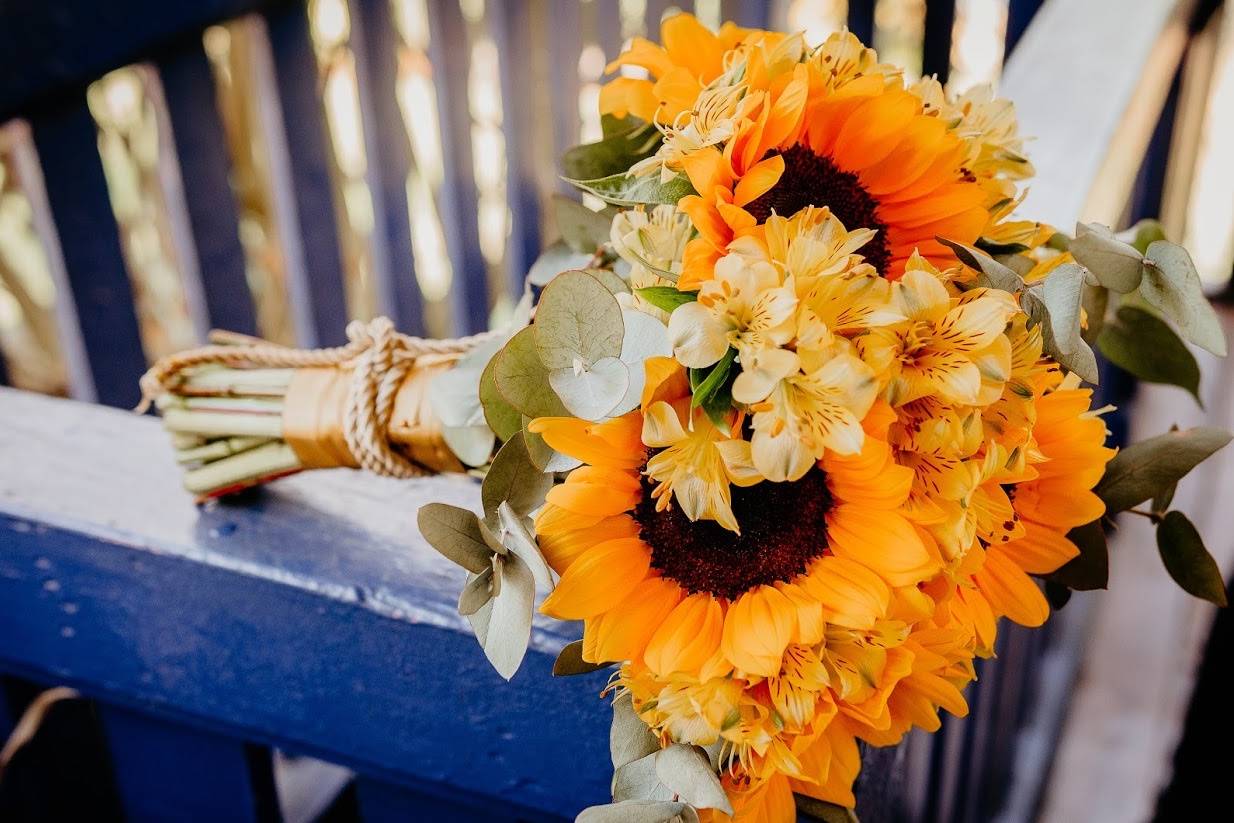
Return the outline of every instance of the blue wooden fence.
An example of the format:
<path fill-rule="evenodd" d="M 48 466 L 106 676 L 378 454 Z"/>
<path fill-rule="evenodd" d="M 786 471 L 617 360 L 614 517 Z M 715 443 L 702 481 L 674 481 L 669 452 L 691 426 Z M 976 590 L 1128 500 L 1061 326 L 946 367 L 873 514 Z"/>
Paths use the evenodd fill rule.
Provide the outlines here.
<path fill-rule="evenodd" d="M 475 488 L 462 479 L 420 487 L 350 474 L 316 473 L 282 482 L 268 494 L 197 511 L 182 490 L 163 434 L 155 423 L 119 412 L 0 389 L 0 673 L 9 681 L 73 685 L 97 705 L 118 801 L 129 820 L 278 820 L 282 782 L 271 749 L 319 758 L 355 770 L 351 815 L 367 820 L 561 820 L 608 795 L 607 711 L 597 697 L 605 675 L 559 680 L 548 676 L 556 650 L 575 635 L 569 627 L 537 622 L 528 663 L 509 686 L 493 675 L 450 602 L 461 581 L 416 535 L 412 518 L 419 503 L 448 496 L 474 506 Z M 276 195 L 293 219 L 289 267 L 303 345 L 338 343 L 348 317 L 326 131 L 305 4 L 275 0 L 210 0 L 173 4 L 147 0 L 11 0 L 0 7 L 0 123 L 17 116 L 30 122 L 85 355 L 75 393 L 121 409 L 133 406 L 146 359 L 85 93 L 86 85 L 112 69 L 143 60 L 154 65 L 164 90 L 208 321 L 247 333 L 257 331 L 213 78 L 200 34 L 210 24 L 255 13 L 263 21 L 272 54 L 278 146 L 287 164 Z M 971 694 L 972 716 L 891 750 L 869 752 L 859 791 L 865 821 L 988 820 L 1004 803 L 1018 737 L 1035 707 L 1058 631 L 1026 632 L 1008 625 Z M 571 0 L 488 0 L 484 23 L 501 56 L 507 197 L 512 215 L 504 287 L 514 292 L 540 246 L 541 190 L 531 108 L 520 104 L 539 82 L 528 59 L 537 37 L 550 30 L 553 139 L 559 149 L 578 139 L 577 96 L 581 5 Z M 414 161 L 395 95 L 397 44 L 389 0 L 351 0 L 351 46 L 356 56 L 377 241 L 373 264 L 377 308 L 411 333 L 424 330 L 424 307 L 414 276 L 405 182 Z M 467 96 L 468 25 L 456 0 L 427 0 L 445 171 L 439 206 L 454 276 L 450 310 L 456 330 L 476 331 L 486 323 L 492 295 L 479 242 Z M 947 74 L 955 6 L 927 3 L 922 62 L 927 73 Z M 616 0 L 592 0 L 589 13 L 610 56 L 621 41 Z M 747 25 L 772 25 L 772 3 L 724 0 L 723 15 Z M 1013 48 L 1041 0 L 1011 0 L 1006 47 Z M 868 42 L 874 33 L 874 0 L 849 1 L 849 26 Z M 6 736 L 25 701 L 0 699 L 0 740 Z M 670 3 L 647 2 L 647 23 L 652 30 Z"/>

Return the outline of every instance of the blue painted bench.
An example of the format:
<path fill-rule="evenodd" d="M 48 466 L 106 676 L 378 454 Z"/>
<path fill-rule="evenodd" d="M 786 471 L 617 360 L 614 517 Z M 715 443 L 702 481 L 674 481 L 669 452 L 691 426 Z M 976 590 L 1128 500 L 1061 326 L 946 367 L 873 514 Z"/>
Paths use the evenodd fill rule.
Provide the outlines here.
<path fill-rule="evenodd" d="M 154 421 L 115 411 L 137 401 L 136 379 L 147 365 L 84 89 L 103 73 L 138 60 L 154 66 L 166 100 L 195 265 L 182 272 L 200 335 L 209 326 L 256 331 L 215 88 L 200 32 L 210 24 L 253 14 L 269 46 L 271 117 L 281 202 L 288 210 L 286 249 L 298 341 L 306 346 L 336 342 L 348 320 L 323 118 L 305 3 L 291 0 L 210 0 L 173 4 L 147 0 L 11 0 L 0 7 L 0 123 L 20 117 L 29 127 L 32 166 L 42 172 L 35 205 L 47 213 L 60 291 L 60 333 L 73 396 L 95 406 L 0 389 L 0 684 L 72 685 L 97 707 L 120 804 L 131 820 L 310 820 L 348 782 L 362 820 L 562 820 L 607 797 L 609 774 L 604 674 L 561 680 L 548 676 L 557 649 L 575 636 L 569 627 L 538 620 L 528 661 L 510 685 L 492 673 L 453 604 L 461 579 L 415 532 L 415 509 L 430 499 L 474 506 L 478 489 L 462 477 L 398 483 L 349 472 L 319 472 L 282 481 L 264 493 L 198 511 L 181 488 L 165 436 Z M 558 150 L 577 140 L 582 19 L 610 57 L 621 41 L 617 0 L 488 0 L 481 24 L 466 20 L 457 0 L 426 0 L 443 148 L 443 182 L 438 200 L 455 279 L 449 300 L 455 330 L 480 329 L 497 293 L 515 291 L 541 243 L 542 166 L 528 99 L 541 79 L 525 57 L 548 29 L 551 136 Z M 1085 603 L 1079 598 L 1061 620 L 1036 633 L 1005 626 L 996 660 L 982 661 L 967 720 L 948 718 L 936 736 L 915 735 L 897 749 L 868 751 L 858 790 L 863 821 L 966 821 L 1032 819 L 1084 635 Z M 1100 177 L 1102 145 L 1118 133 L 1140 171 L 1136 188 L 1111 199 L 1139 214 L 1158 210 L 1175 90 L 1147 106 L 1147 131 L 1121 119 L 1173 2 L 1146 0 L 1135 38 L 1097 25 L 1103 45 L 1073 15 L 1097 15 L 1117 0 L 1053 0 L 1009 0 L 1005 91 L 1017 100 L 1040 173 L 1028 202 L 1033 213 L 1061 225 L 1076 218 Z M 388 0 L 349 0 L 374 211 L 376 306 L 410 333 L 423 330 L 424 305 L 414 277 L 405 183 L 413 159 L 394 93 L 398 44 Z M 465 73 L 470 26 L 491 36 L 501 61 L 510 234 L 501 282 L 488 279 L 478 240 Z M 923 68 L 946 75 L 956 11 L 952 2 L 933 2 L 924 19 Z M 1074 61 L 1101 59 L 1117 50 L 1127 69 L 1121 82 L 1076 89 Z M 720 13 L 745 24 L 783 26 L 783 3 L 721 0 Z M 849 0 L 849 27 L 869 43 L 875 30 L 874 0 Z M 0 741 L 24 707 L 0 691 Z M 650 0 L 644 12 L 651 29 L 670 5 L 690 10 L 695 3 Z M 1088 38 L 1081 50 L 1067 44 L 1076 30 Z"/>

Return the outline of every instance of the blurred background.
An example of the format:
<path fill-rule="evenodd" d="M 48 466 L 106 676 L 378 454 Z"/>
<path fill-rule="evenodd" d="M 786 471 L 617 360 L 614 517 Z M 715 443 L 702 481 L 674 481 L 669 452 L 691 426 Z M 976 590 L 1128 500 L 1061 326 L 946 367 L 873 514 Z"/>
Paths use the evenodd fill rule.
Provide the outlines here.
<path fill-rule="evenodd" d="M 1039 175 L 1026 211 L 1064 224 L 1080 215 L 1121 227 L 1159 215 L 1169 236 L 1189 248 L 1212 296 L 1225 303 L 1234 257 L 1234 17 L 1219 2 L 1040 0 L 700 0 L 672 3 L 649 0 L 203 0 L 189 4 L 9 0 L 0 12 L 0 385 L 127 408 L 137 403 L 137 377 L 154 358 L 201 343 L 210 327 L 222 327 L 304 347 L 339 343 L 347 320 L 389 315 L 407 332 L 439 337 L 471 333 L 503 320 L 540 248 L 557 237 L 548 198 L 570 190 L 559 178 L 557 159 L 567 146 L 601 137 L 597 102 L 606 64 L 633 35 L 656 37 L 660 19 L 684 9 L 715 28 L 723 21 L 803 32 L 812 44 L 846 25 L 913 78 L 935 73 L 955 91 L 1010 79 Z M 1151 818 L 1180 735 L 1214 611 L 1177 592 L 1161 569 L 1146 523 L 1120 530 L 1110 594 L 1082 595 L 1036 636 L 1011 630 L 983 690 L 1003 697 L 924 743 L 930 788 L 917 802 L 919 820 L 1134 820 Z M 1232 425 L 1230 366 L 1202 356 L 1207 415 L 1180 389 L 1138 386 L 1111 369 L 1102 380 L 1107 399 L 1135 412 L 1113 418 L 1117 436 L 1158 434 L 1174 423 Z M 1220 509 L 1234 466 L 1214 460 L 1179 493 L 1228 576 L 1234 557 L 1229 515 Z M 28 708 L 39 690 L 6 680 L 10 705 Z M 987 787 L 965 790 L 973 774 L 992 770 Z"/>

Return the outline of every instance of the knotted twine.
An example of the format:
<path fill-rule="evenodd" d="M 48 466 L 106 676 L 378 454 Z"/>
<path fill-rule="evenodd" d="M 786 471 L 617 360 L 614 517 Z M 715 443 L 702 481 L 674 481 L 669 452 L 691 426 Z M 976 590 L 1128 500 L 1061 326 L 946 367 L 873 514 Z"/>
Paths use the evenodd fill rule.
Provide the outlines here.
<path fill-rule="evenodd" d="M 350 370 L 342 432 L 346 448 L 359 467 L 383 476 L 407 478 L 433 474 L 432 470 L 409 459 L 391 446 L 388 433 L 398 391 L 420 359 L 442 361 L 452 355 L 456 359 L 499 332 L 490 332 L 454 339 L 431 339 L 399 334 L 388 317 L 378 317 L 368 322 L 354 321 L 345 329 L 349 343 L 339 347 L 315 349 L 297 349 L 242 335 L 215 332 L 210 339 L 229 341 L 179 353 L 160 359 L 141 377 L 142 400 L 136 411 L 144 412 L 156 398 L 177 388 L 187 370 L 215 364 L 237 369 L 264 368 L 318 369 L 327 368 Z"/>

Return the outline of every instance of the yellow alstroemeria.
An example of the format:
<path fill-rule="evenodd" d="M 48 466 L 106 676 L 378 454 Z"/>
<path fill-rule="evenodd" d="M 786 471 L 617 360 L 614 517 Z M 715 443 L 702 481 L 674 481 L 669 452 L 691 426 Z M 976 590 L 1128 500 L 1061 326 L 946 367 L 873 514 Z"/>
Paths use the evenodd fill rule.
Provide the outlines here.
<path fill-rule="evenodd" d="M 789 342 L 794 335 L 793 317 L 798 304 L 791 281 L 787 283 L 775 265 L 762 261 L 751 261 L 734 253 L 723 258 L 715 266 L 715 278 L 703 284 L 696 300 L 678 307 L 669 319 L 669 337 L 676 359 L 684 365 L 693 368 L 704 368 L 717 363 L 732 346 L 742 355 L 768 347 L 775 348 Z"/>
<path fill-rule="evenodd" d="M 1011 345 L 1003 330 L 1019 309 L 1012 295 L 996 289 L 975 289 L 953 299 L 939 277 L 923 268 L 911 268 L 894 285 L 893 300 L 907 320 L 894 326 L 875 329 L 857 341 L 867 362 L 885 365 L 891 377 L 886 391 L 888 402 L 895 407 L 934 394 L 954 404 L 969 405 L 988 403 L 998 398 L 1011 369 Z"/>
<path fill-rule="evenodd" d="M 739 532 L 739 527 L 731 507 L 730 483 L 742 486 L 752 485 L 762 479 L 751 465 L 734 456 L 740 453 L 721 448 L 726 443 L 740 443 L 715 427 L 701 410 L 694 410 L 689 428 L 683 426 L 678 410 L 665 401 L 655 401 L 644 412 L 641 442 L 657 451 L 647 462 L 645 472 L 657 485 L 652 493 L 658 510 L 664 510 L 674 501 L 690 520 L 713 520 L 730 531 Z"/>
<path fill-rule="evenodd" d="M 861 422 L 875 400 L 879 388 L 874 373 L 859 358 L 843 352 L 830 359 L 818 369 L 807 374 L 791 375 L 780 381 L 764 400 L 753 405 L 751 449 L 753 464 L 766 479 L 778 482 L 797 480 L 829 449 L 841 454 L 852 454 L 861 450 L 865 438 Z"/>

